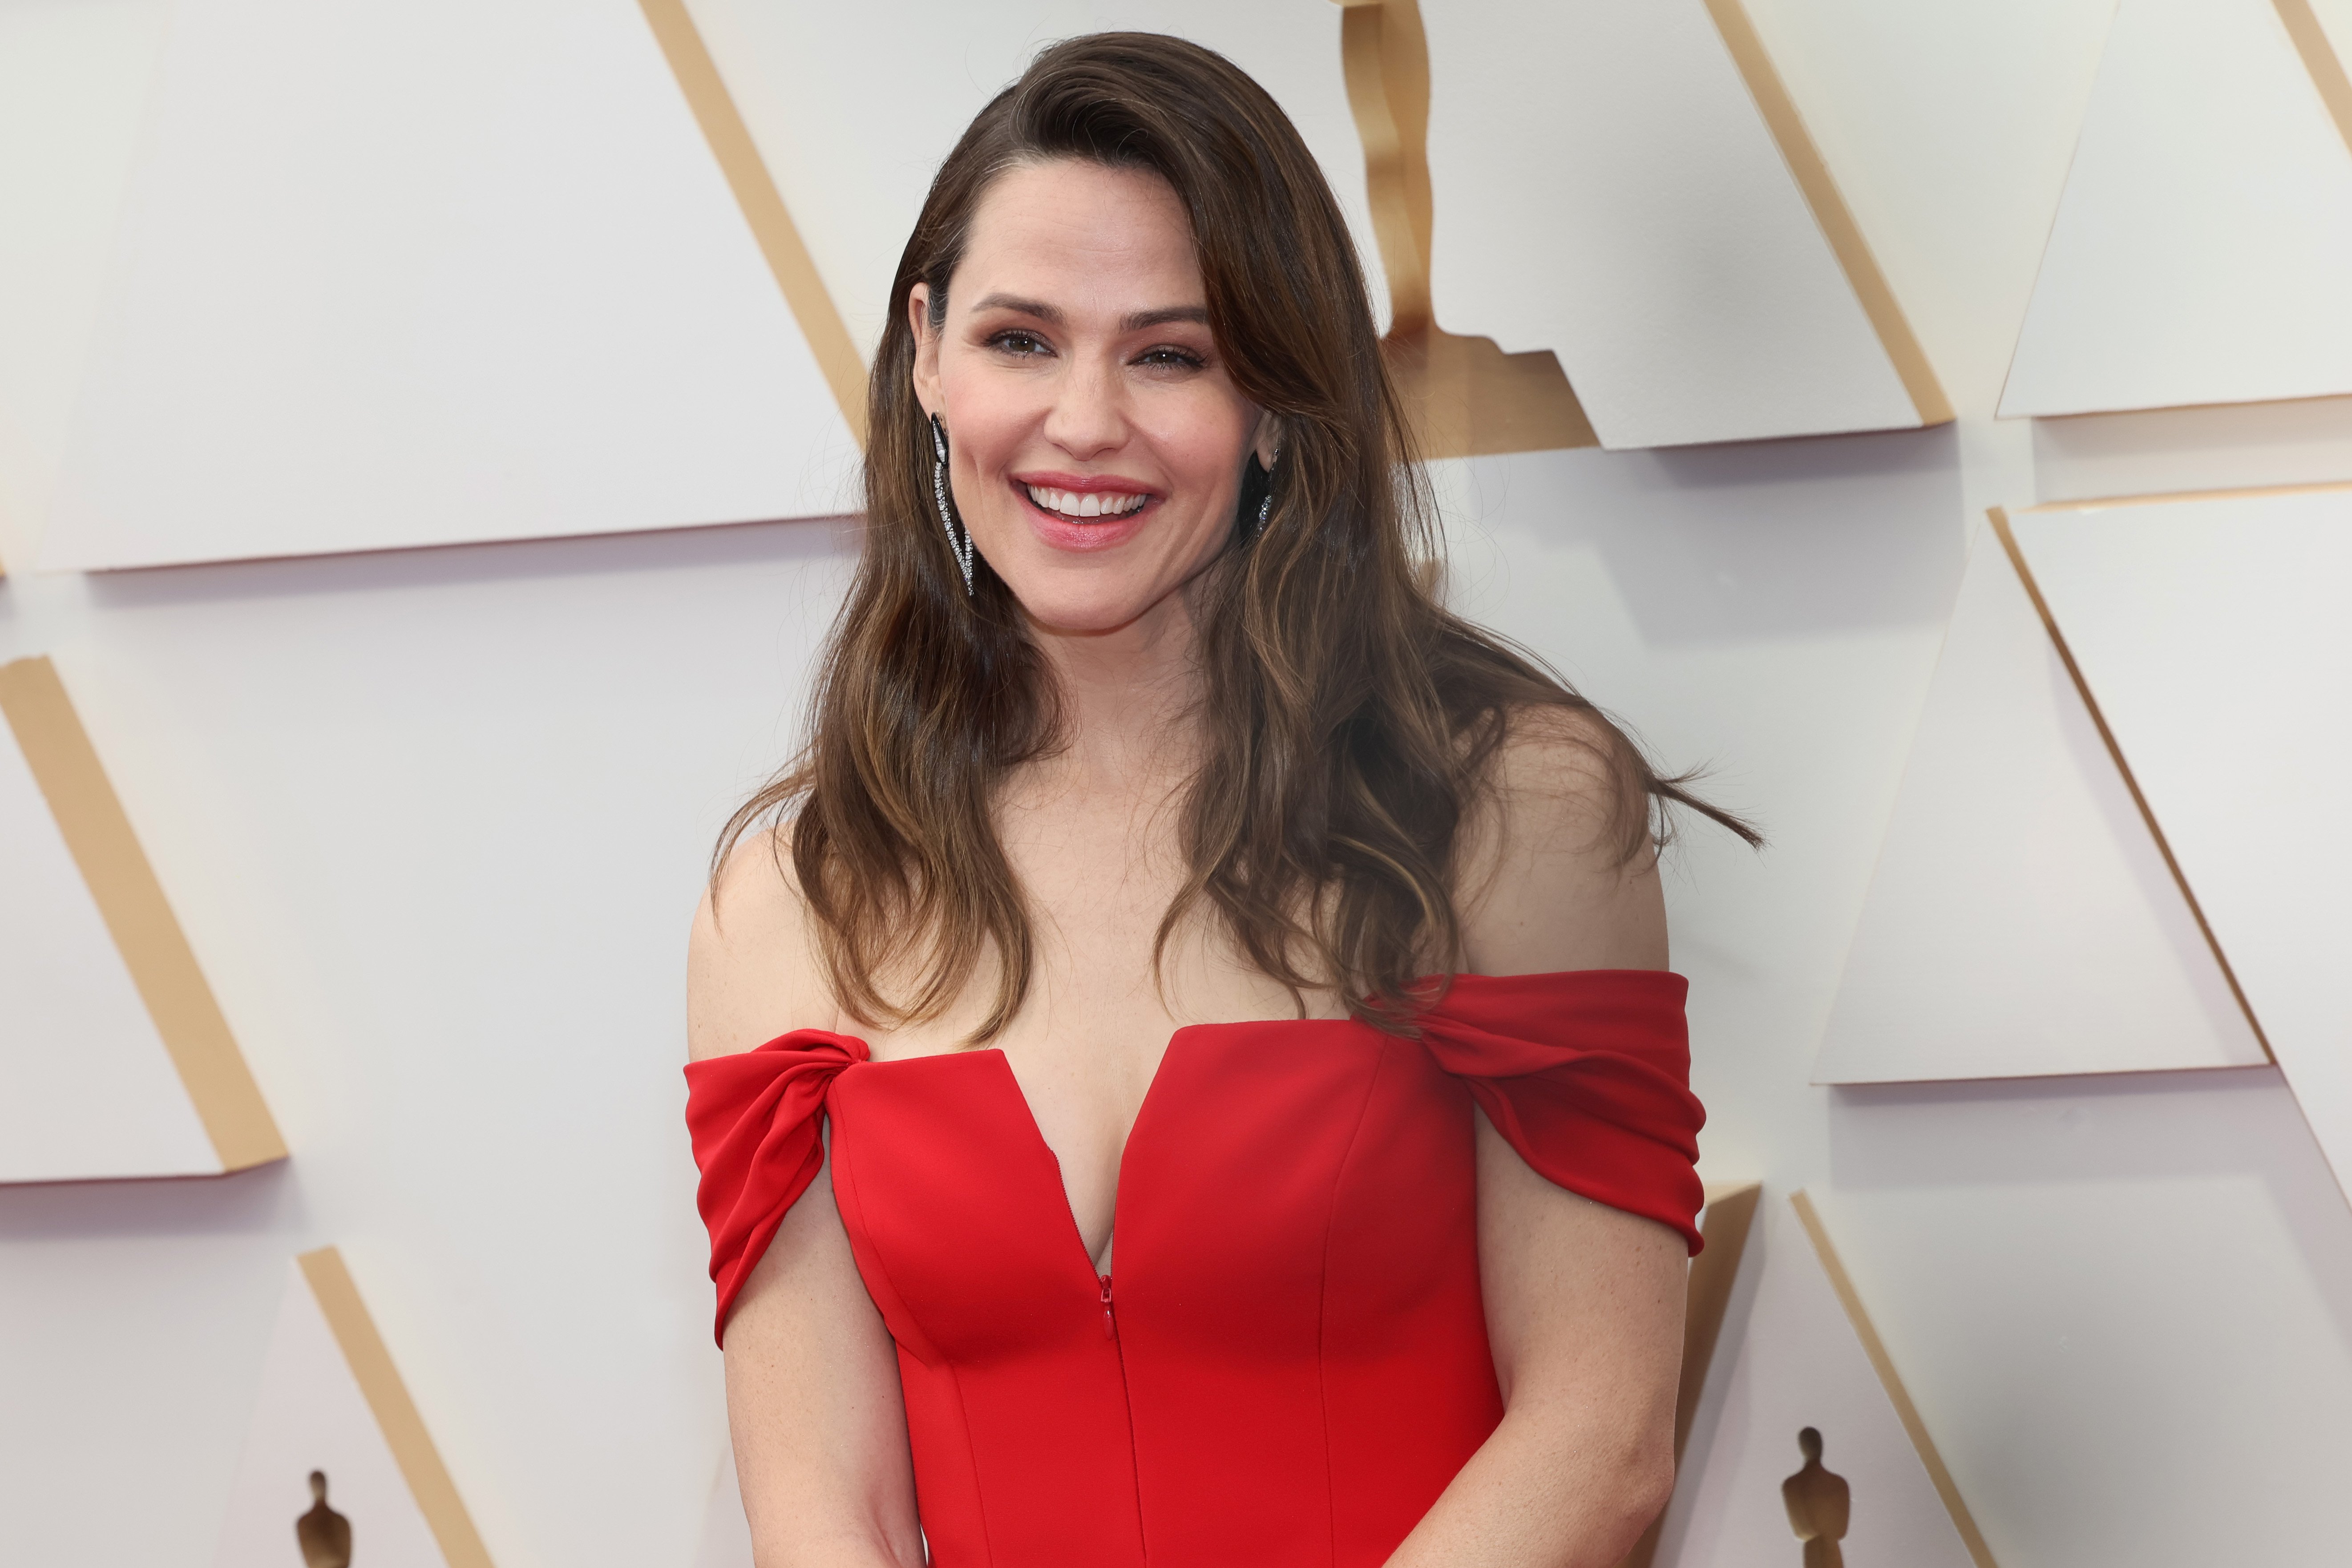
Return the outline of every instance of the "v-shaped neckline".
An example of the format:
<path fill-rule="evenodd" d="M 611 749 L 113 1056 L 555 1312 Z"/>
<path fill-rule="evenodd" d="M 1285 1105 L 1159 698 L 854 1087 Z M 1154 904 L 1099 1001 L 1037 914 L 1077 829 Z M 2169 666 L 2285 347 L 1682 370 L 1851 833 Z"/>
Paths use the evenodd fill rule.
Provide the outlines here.
<path fill-rule="evenodd" d="M 1108 1268 L 1097 1269 L 1095 1255 L 1088 1249 L 1060 1161 L 1046 1137 L 1007 1054 L 999 1047 L 977 1047 L 899 1058 L 866 1059 L 868 1066 L 893 1067 L 929 1061 L 977 1057 L 994 1058 L 1029 1139 L 1051 1167 L 1072 1245 L 1090 1289 L 1107 1279 Z M 1137 1111 L 1121 1140 L 1113 1194 L 1111 1228 L 1105 1243 L 1105 1263 L 1115 1256 L 1120 1204 L 1128 1188 L 1129 1165 L 1137 1137 L 1169 1072 L 1170 1064 L 1185 1035 L 1201 1031 L 1307 1023 L 1351 1024 L 1353 1019 L 1290 1019 L 1197 1023 L 1180 1026 L 1170 1034 Z"/>
<path fill-rule="evenodd" d="M 1072 1241 L 1090 1283 L 1108 1280 L 1116 1248 L 1120 1202 L 1128 1187 L 1128 1168 L 1137 1135 L 1166 1076 L 1181 1037 L 1192 1030 L 1233 1026 L 1198 1024 L 1177 1026 L 1165 1043 L 1137 1111 L 1121 1138 L 1114 1181 L 1111 1222 L 1104 1245 L 1104 1258 L 1099 1266 L 1086 1239 L 1059 1158 L 1045 1135 L 1007 1054 L 1000 1047 L 981 1047 L 953 1054 L 992 1056 L 996 1059 L 1029 1136 L 1053 1169 Z"/>

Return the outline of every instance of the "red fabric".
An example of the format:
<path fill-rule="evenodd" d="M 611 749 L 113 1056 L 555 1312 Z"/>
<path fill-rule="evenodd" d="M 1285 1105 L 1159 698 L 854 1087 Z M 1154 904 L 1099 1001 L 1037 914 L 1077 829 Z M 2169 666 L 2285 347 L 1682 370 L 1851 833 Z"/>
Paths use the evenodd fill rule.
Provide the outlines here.
<path fill-rule="evenodd" d="M 1115 1205 L 1116 1282 L 1097 1280 L 1069 1213 L 1059 1173 L 1001 1052 L 988 1049 L 876 1063 L 854 1038 L 810 1031 L 688 1068 L 689 1108 L 723 1333 L 727 1312 L 787 1209 L 822 1166 L 818 1115 L 831 1117 L 834 1189 L 862 1277 L 897 1344 L 923 1522 L 935 1564 L 1327 1564 L 1372 1568 L 1385 1560 L 1502 1415 L 1477 1278 L 1473 1100 L 1536 1170 L 1560 1185 L 1674 1226 L 1696 1247 L 1697 1101 L 1687 1093 L 1683 979 L 1660 972 L 1457 978 L 1410 1041 L 1349 1021 L 1277 1021 L 1187 1027 L 1173 1037 L 1125 1149 Z"/>
<path fill-rule="evenodd" d="M 822 1031 L 802 1029 L 750 1051 L 689 1064 L 687 1120 L 700 1178 L 697 1204 L 712 1244 L 711 1277 L 719 1289 L 718 1322 L 722 1340 L 725 1317 L 789 1211 L 823 1167 L 823 1150 L 818 1122 L 832 1079 L 849 1066 L 869 1060 L 868 1048 L 860 1039 Z"/>
<path fill-rule="evenodd" d="M 1533 1168 L 1559 1186 L 1682 1231 L 1693 1255 L 1701 1248 L 1695 1219 L 1705 1199 L 1695 1168 L 1705 1110 L 1687 1088 L 1689 1069 L 1685 977 L 1655 971 L 1589 971 L 1565 974 L 1460 979 L 1424 1023 L 1427 1047 L 1440 1068 L 1463 1079 L 1491 1122 Z"/>

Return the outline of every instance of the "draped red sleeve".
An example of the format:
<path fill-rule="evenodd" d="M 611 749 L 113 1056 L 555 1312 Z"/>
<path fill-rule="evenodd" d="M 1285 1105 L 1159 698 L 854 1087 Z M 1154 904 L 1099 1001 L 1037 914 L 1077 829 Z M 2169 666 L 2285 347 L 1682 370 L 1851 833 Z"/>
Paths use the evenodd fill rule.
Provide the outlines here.
<path fill-rule="evenodd" d="M 824 1166 L 820 1121 L 828 1089 L 840 1072 L 869 1057 L 862 1040 L 824 1031 L 800 1029 L 744 1053 L 708 1058 L 688 1064 L 687 1118 L 700 1179 L 697 1204 L 711 1239 L 710 1276 L 719 1289 L 714 1333 L 723 1347 L 724 1326 L 733 1303 L 789 1211 Z"/>
<path fill-rule="evenodd" d="M 1702 1243 L 1695 1224 L 1704 1194 L 1695 1168 L 1704 1109 L 1690 1090 L 1685 977 L 1662 971 L 1596 970 L 1508 976 L 1461 975 L 1423 1021 L 1426 1047 L 1443 1069 L 1462 1079 L 1487 1118 L 1532 1168 L 1559 1186 L 1616 1208 L 1655 1220 L 1682 1233 L 1694 1254 Z"/>

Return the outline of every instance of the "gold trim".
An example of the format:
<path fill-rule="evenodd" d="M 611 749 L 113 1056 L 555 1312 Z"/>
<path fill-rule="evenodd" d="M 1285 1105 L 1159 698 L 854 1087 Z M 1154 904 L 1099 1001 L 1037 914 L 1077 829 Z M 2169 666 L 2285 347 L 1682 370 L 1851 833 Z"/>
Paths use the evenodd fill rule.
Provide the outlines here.
<path fill-rule="evenodd" d="M 286 1157 L 288 1150 L 51 660 L 44 656 L 0 665 L 0 707 L 152 1020 L 225 1171 L 235 1172 Z"/>
<path fill-rule="evenodd" d="M 1491 339 L 1446 333 L 1434 321 L 1429 283 L 1434 201 L 1426 154 L 1430 79 L 1425 35 L 1415 0 L 1342 0 L 1342 61 L 1349 103 L 1365 152 L 1367 193 L 1375 236 L 1390 286 L 1392 326 L 1381 347 L 1412 425 L 1420 456 L 1432 458 L 1591 447 L 1601 444 L 1555 354 L 1548 349 L 1507 355 Z"/>
<path fill-rule="evenodd" d="M 1824 1228 L 1808 1194 L 1801 1190 L 1792 1193 L 1790 1200 L 1868 1358 L 1948 1513 L 1978 1568 L 1998 1568 L 1997 1563 L 1926 1428 Z"/>
<path fill-rule="evenodd" d="M 1762 1189 L 1759 1181 L 1706 1184 L 1702 1229 L 1704 1248 L 1689 1266 L 1686 1285 L 1685 1340 L 1676 1403 L 1673 1452 L 1678 1475 L 1704 1390 Z M 1663 1509 L 1622 1562 L 1620 1568 L 1651 1568 L 1661 1541 L 1664 1514 Z"/>
<path fill-rule="evenodd" d="M 2277 1060 L 2261 1024 L 2165 835 L 2062 631 L 2014 536 L 2003 507 L 1988 508 L 1988 517 L 2126 786 L 2266 1059 L 2274 1066 Z"/>
<path fill-rule="evenodd" d="M 1895 297 L 1740 0 L 1703 0 L 1812 214 L 1904 385 L 1924 426 L 1948 423 L 1954 412 Z"/>
<path fill-rule="evenodd" d="M 2316 481 L 2289 485 L 2234 487 L 2196 491 L 2163 492 L 2053 501 L 2021 509 L 2022 515 L 2111 509 L 2128 506 L 2240 499 L 2255 500 L 2352 490 L 2352 481 Z"/>
<path fill-rule="evenodd" d="M 428 1523 L 449 1568 L 493 1568 L 492 1562 L 338 1249 L 331 1245 L 296 1258 L 412 1494 Z"/>
<path fill-rule="evenodd" d="M 2273 0 L 2274 7 L 2340 135 L 2352 152 L 2352 83 L 2326 31 L 2307 0 Z"/>
<path fill-rule="evenodd" d="M 862 448 L 866 439 L 866 368 L 806 247 L 754 141 L 683 0 L 639 0 L 643 13 L 830 388 L 845 419 Z"/>

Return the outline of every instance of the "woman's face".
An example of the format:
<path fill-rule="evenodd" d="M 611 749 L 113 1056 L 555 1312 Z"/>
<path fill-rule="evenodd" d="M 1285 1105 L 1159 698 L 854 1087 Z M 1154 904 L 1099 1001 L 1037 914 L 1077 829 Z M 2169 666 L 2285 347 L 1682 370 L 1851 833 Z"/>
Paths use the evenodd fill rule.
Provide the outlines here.
<path fill-rule="evenodd" d="M 1119 631 L 1162 611 L 1231 540 L 1243 468 L 1252 449 L 1271 467 L 1276 426 L 1233 385 L 1213 340 L 1190 225 L 1175 194 L 1159 175 L 1071 160 L 1018 168 L 999 177 L 979 203 L 965 255 L 953 276 L 943 328 L 929 331 L 928 289 L 918 285 L 908 305 L 919 344 L 914 382 L 924 412 L 940 416 L 949 434 L 952 498 L 979 551 L 1041 630 L 1084 635 Z"/>

